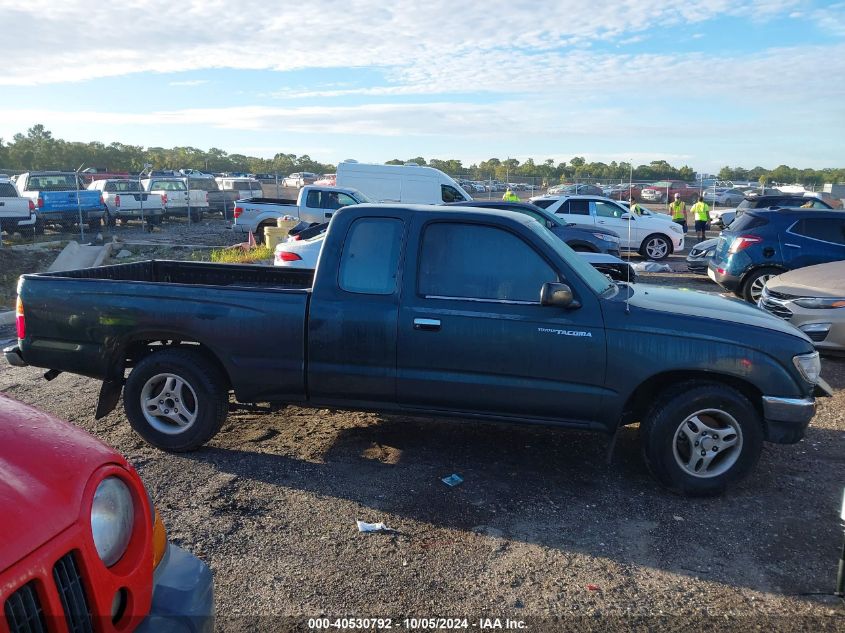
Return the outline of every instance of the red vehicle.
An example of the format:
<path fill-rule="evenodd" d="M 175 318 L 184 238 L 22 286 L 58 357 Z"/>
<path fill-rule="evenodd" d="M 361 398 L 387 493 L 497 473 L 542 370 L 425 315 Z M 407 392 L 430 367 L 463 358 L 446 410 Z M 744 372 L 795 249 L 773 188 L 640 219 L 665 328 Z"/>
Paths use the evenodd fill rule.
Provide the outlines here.
<path fill-rule="evenodd" d="M 78 428 L 0 394 L 0 571 L 0 602 L 3 606 L 0 633 L 87 631 L 213 631 L 213 579 L 207 566 L 192 555 L 167 541 L 165 529 L 138 474 L 120 454 Z"/>
<path fill-rule="evenodd" d="M 684 202 L 690 203 L 695 202 L 700 190 L 696 187 L 691 187 L 683 181 L 671 180 L 666 181 L 658 181 L 647 187 L 643 188 L 640 196 L 642 201 L 649 202 L 662 202 L 667 203 L 673 199 L 676 192 Z"/>

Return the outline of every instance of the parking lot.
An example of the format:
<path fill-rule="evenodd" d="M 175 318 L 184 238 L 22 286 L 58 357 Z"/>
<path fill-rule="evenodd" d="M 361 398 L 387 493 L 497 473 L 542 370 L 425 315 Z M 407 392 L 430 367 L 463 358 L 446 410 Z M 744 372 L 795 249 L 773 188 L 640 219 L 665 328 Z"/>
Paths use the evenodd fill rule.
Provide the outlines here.
<path fill-rule="evenodd" d="M 397 628 L 405 617 L 467 617 L 470 627 L 485 617 L 525 621 L 529 629 L 601 629 L 621 618 L 632 627 L 686 630 L 706 625 L 729 630 L 843 630 L 845 607 L 832 595 L 843 536 L 839 516 L 845 471 L 845 359 L 824 358 L 822 374 L 837 393 L 822 402 L 805 439 L 796 445 L 767 445 L 756 471 L 742 484 L 716 499 L 685 499 L 660 490 L 642 463 L 636 428 L 626 429 L 620 436 L 610 465 L 606 463 L 607 441 L 601 436 L 542 428 L 289 407 L 277 412 L 232 412 L 222 432 L 205 449 L 179 456 L 151 449 L 132 432 L 120 407 L 100 422 L 93 421 L 99 382 L 66 373 L 47 383 L 39 370 L 0 366 L 0 390 L 83 427 L 124 453 L 143 475 L 172 539 L 204 559 L 214 571 L 219 629 L 308 628 L 308 618 L 346 616 L 392 618 Z M 719 288 L 704 277 L 683 273 L 683 253 L 668 260 L 675 272 L 644 275 L 641 281 L 715 292 Z M 359 534 L 355 520 L 386 523 L 392 533 Z M 210 221 L 192 230 L 225 235 L 221 221 Z M 440 481 L 456 472 L 464 481 L 452 489 Z M 202 237 L 186 229 L 179 239 L 187 245 Z M 0 340 L 14 336 L 7 328 L 0 330 Z"/>

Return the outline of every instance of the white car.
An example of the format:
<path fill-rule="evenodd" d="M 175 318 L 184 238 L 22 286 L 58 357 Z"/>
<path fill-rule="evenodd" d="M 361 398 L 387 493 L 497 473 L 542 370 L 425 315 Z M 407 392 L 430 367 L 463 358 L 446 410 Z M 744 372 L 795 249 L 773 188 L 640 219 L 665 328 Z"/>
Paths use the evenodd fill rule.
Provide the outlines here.
<path fill-rule="evenodd" d="M 654 213 L 639 215 L 631 214 L 629 209 L 617 201 L 599 196 L 578 195 L 558 197 L 548 196 L 532 199 L 533 203 L 544 208 L 565 220 L 580 226 L 600 226 L 614 231 L 621 237 L 620 250 L 638 251 L 645 258 L 659 261 L 684 248 L 684 236 L 682 228 L 667 215 Z"/>
<path fill-rule="evenodd" d="M 306 269 L 315 269 L 316 267 L 321 248 L 325 238 L 325 233 L 307 240 L 289 241 L 279 243 L 275 248 L 273 266 L 279 266 Z"/>

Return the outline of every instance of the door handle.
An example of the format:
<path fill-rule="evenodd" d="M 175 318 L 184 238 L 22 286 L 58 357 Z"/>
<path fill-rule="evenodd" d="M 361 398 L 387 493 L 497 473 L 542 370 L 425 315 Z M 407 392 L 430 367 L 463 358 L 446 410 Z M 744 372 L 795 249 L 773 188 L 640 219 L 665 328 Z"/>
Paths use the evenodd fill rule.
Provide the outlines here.
<path fill-rule="evenodd" d="M 413 324 L 415 330 L 430 331 L 439 331 L 441 328 L 441 321 L 437 319 L 415 318 Z"/>
<path fill-rule="evenodd" d="M 785 243 L 784 245 L 788 247 L 793 248 L 800 249 L 801 247 L 800 245 Z"/>

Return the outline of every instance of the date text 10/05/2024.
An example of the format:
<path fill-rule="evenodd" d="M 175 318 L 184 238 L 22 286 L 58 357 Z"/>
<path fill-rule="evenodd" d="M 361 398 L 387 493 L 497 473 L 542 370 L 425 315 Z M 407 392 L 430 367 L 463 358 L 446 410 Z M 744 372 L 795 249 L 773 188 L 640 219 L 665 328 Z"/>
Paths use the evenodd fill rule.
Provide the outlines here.
<path fill-rule="evenodd" d="M 423 630 L 524 630 L 528 627 L 523 620 L 504 618 L 480 618 L 473 620 L 469 618 L 444 618 L 430 617 L 394 619 L 390 618 L 367 618 L 346 617 L 342 618 L 309 618 L 307 625 L 310 630 L 386 630 L 390 629 Z"/>

